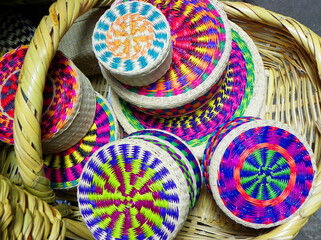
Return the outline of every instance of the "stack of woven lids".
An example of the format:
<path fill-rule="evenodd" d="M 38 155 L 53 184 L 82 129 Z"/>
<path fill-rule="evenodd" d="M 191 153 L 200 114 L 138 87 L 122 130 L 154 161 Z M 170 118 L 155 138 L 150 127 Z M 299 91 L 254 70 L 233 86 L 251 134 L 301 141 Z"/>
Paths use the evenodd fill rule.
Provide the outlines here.
<path fill-rule="evenodd" d="M 315 176 L 315 164 L 312 151 L 302 137 L 288 126 L 277 122 L 261 120 L 253 117 L 263 116 L 266 85 L 262 60 L 251 38 L 239 27 L 228 20 L 224 11 L 220 4 L 215 0 L 149 1 L 129 1 L 117 0 L 112 6 L 97 22 L 92 39 L 94 52 L 98 60 L 103 75 L 111 86 L 111 100 L 116 115 L 120 123 L 129 136 L 124 144 L 135 144 L 137 131 L 149 131 L 148 138 L 141 136 L 159 147 L 159 143 L 156 139 L 159 130 L 164 130 L 183 140 L 192 149 L 190 154 L 196 156 L 199 160 L 203 158 L 203 172 L 205 184 L 220 208 L 235 221 L 249 227 L 262 228 L 278 225 L 294 217 L 305 203 L 313 189 L 313 180 Z M 79 199 L 84 199 L 86 206 L 82 213 L 90 229 L 99 231 L 96 236 L 120 237 L 119 233 L 112 233 L 116 226 L 112 224 L 114 211 L 100 212 L 94 208 L 87 196 L 96 197 L 89 191 L 96 191 L 97 180 L 92 177 L 94 170 L 82 174 L 88 190 L 79 189 Z M 92 160 L 95 167 L 107 164 L 104 177 L 108 182 L 103 189 L 113 191 L 109 184 L 119 185 L 108 180 L 115 172 L 109 168 L 117 163 L 108 164 L 105 159 L 123 159 L 122 154 L 115 154 L 108 147 L 103 155 L 97 154 Z M 127 151 L 131 159 L 141 159 L 131 151 Z M 140 229 L 134 237 L 145 238 Z M 132 231 L 123 231 L 124 236 L 129 237 Z M 99 214 L 92 211 L 104 214 L 104 218 L 94 218 Z M 125 195 L 119 203 L 125 201 L 127 205 Z M 173 152 L 167 148 L 167 152 Z"/>
<path fill-rule="evenodd" d="M 195 205 L 199 197 L 202 183 L 202 177 L 199 162 L 194 156 L 186 143 L 177 137 L 169 133 L 154 129 L 137 132 L 123 139 L 108 144 L 99 149 L 88 161 L 79 180 L 78 193 L 78 201 L 80 210 L 87 225 L 96 239 L 173 239 L 185 223 L 188 214 Z"/>
<path fill-rule="evenodd" d="M 208 139 L 214 128 L 221 123 L 231 118 L 246 115 L 258 116 L 263 110 L 265 91 L 265 84 L 263 63 L 253 42 L 244 31 L 227 20 L 226 14 L 218 2 L 205 0 L 201 1 L 184 0 L 186 1 L 149 1 L 149 3 L 129 1 L 124 3 L 116 1 L 108 12 L 102 16 L 96 25 L 93 35 L 93 49 L 100 64 L 102 73 L 112 88 L 111 97 L 115 112 L 124 130 L 128 133 L 149 128 L 154 128 L 168 131 L 182 138 L 193 148 L 193 152 L 201 159 Z"/>
<path fill-rule="evenodd" d="M 49 68 L 46 78 L 43 95 L 43 107 L 41 127 L 42 149 L 44 153 L 44 170 L 46 177 L 50 180 L 52 188 L 61 189 L 75 187 L 85 164 L 89 157 L 100 147 L 119 138 L 119 126 L 108 102 L 102 96 L 95 92 L 91 84 L 85 75 L 67 58 L 61 52 L 57 52 Z M 14 114 L 22 114 L 14 111 L 15 96 L 18 86 L 18 78 L 28 47 L 26 44 L 8 52 L 0 58 L 0 89 L 1 93 L 0 104 L 0 140 L 8 144 L 14 144 L 13 131 L 13 126 Z M 28 102 L 27 96 L 24 101 Z"/>

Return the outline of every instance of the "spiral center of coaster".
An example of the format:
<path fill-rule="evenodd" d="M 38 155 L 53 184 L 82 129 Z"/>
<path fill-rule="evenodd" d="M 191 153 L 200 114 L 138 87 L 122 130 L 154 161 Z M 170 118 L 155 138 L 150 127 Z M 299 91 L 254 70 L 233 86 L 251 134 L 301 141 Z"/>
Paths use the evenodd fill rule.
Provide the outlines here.
<path fill-rule="evenodd" d="M 246 159 L 240 172 L 240 181 L 241 185 L 247 194 L 256 199 L 263 200 L 273 199 L 281 195 L 284 190 L 288 184 L 290 177 L 290 167 L 285 158 L 279 153 L 275 151 L 264 148 L 258 149 L 251 153 Z"/>
<path fill-rule="evenodd" d="M 106 33 L 107 37 L 106 36 L 107 49 L 112 52 L 115 57 L 121 58 L 125 60 L 130 59 L 137 59 L 142 56 L 146 55 L 147 51 L 152 47 L 155 37 L 153 24 L 146 17 L 141 15 L 137 13 L 129 13 L 118 17 L 111 25 L 109 29 Z"/>

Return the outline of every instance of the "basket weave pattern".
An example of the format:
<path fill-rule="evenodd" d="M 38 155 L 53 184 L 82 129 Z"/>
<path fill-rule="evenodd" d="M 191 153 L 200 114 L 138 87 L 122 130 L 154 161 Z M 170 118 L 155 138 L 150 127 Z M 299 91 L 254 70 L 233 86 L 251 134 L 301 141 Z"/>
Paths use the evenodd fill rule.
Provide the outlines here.
<path fill-rule="evenodd" d="M 206 239 L 210 238 L 221 239 L 272 239 L 289 239 L 294 237 L 305 224 L 310 216 L 321 207 L 321 180 L 320 169 L 321 150 L 320 146 L 321 140 L 321 99 L 320 95 L 321 89 L 321 38 L 310 30 L 293 19 L 244 3 L 226 2 L 224 6 L 230 20 L 234 21 L 246 31 L 255 42 L 262 56 L 268 79 L 268 88 L 266 100 L 266 118 L 284 122 L 295 128 L 306 137 L 314 152 L 318 170 L 315 183 L 315 190 L 305 207 L 301 209 L 299 214 L 289 222 L 271 230 L 258 231 L 244 228 L 232 221 L 220 211 L 204 187 L 198 203 L 191 214 L 177 239 Z M 15 101 L 16 114 L 14 120 L 14 131 L 15 149 L 19 169 L 25 188 L 34 195 L 48 202 L 54 202 L 54 195 L 49 186 L 49 182 L 44 176 L 42 168 L 43 164 L 41 147 L 40 126 L 43 100 L 42 95 L 46 73 L 58 47 L 59 41 L 77 17 L 92 8 L 99 1 L 93 0 L 80 1 L 58 0 L 49 10 L 49 16 L 45 16 L 39 24 L 26 56 L 24 64 L 19 77 L 19 85 Z M 86 232 L 82 223 L 78 224 L 76 229 L 72 219 L 66 219 L 67 233 L 73 236 L 82 231 Z M 101 1 L 100 4 L 107 5 L 112 1 Z M 26 94 L 26 99 L 22 94 L 22 90 Z M 60 225 L 55 231 L 60 232 Z M 54 231 L 50 226 L 50 231 Z"/>

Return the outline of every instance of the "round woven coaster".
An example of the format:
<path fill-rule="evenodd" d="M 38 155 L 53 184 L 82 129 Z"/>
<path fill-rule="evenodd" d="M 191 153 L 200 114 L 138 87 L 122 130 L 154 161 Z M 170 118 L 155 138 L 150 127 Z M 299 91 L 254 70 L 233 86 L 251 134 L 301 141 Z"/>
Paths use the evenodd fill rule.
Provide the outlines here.
<path fill-rule="evenodd" d="M 48 72 L 43 95 L 43 112 L 41 128 L 42 134 L 43 148 L 44 152 L 57 151 L 62 151 L 76 144 L 88 131 L 92 124 L 95 112 L 95 94 L 89 82 L 64 55 L 58 52 L 53 60 Z M 13 144 L 13 134 L 14 102 L 18 84 L 18 78 L 28 46 L 22 46 L 12 50 L 0 58 L 0 90 L 1 94 L 0 99 L 0 139 L 9 144 Z"/>
<path fill-rule="evenodd" d="M 109 9 L 100 18 L 95 27 L 92 39 L 94 52 L 99 62 L 103 72 L 109 72 L 117 79 L 123 83 L 132 86 L 145 86 L 154 82 L 163 76 L 169 69 L 172 59 L 172 53 L 171 34 L 169 25 L 165 17 L 160 10 L 148 3 L 135 1 L 131 2 L 122 3 Z"/>
<path fill-rule="evenodd" d="M 146 141 L 137 139 L 124 139 L 106 145 L 99 150 L 90 158 L 85 167 L 81 176 L 78 188 L 78 202 L 81 213 L 89 229 L 96 239 L 173 239 L 184 224 L 188 214 L 190 202 L 189 201 L 189 193 L 185 178 L 177 164 L 173 164 L 173 160 L 166 151 L 155 145 Z"/>
<path fill-rule="evenodd" d="M 96 100 L 97 100 L 96 107 L 96 112 L 94 122 L 91 128 L 82 140 L 74 146 L 67 150 L 54 155 L 44 155 L 44 169 L 45 175 L 50 181 L 51 188 L 58 189 L 62 189 L 74 187 L 78 184 L 79 179 L 84 166 L 93 153 L 106 144 L 114 141 L 120 139 L 120 129 L 116 118 L 109 104 L 101 95 L 97 93 Z"/>
<path fill-rule="evenodd" d="M 166 141 L 167 144 L 172 146 L 179 150 L 184 156 L 187 160 L 186 165 L 190 165 L 194 174 L 196 182 L 196 186 L 194 187 L 196 191 L 195 195 L 195 199 L 194 206 L 198 200 L 200 195 L 202 184 L 202 173 L 199 162 L 196 158 L 192 152 L 190 148 L 186 143 L 185 141 L 171 133 L 162 130 L 154 129 L 146 129 L 148 130 L 143 130 L 135 132 L 129 135 L 129 137 L 138 136 L 149 136 L 156 137 L 161 140 Z"/>
<path fill-rule="evenodd" d="M 303 137 L 294 130 L 281 122 L 248 119 L 244 121 L 240 120 L 237 124 L 229 128 L 228 133 L 220 133 L 211 140 L 218 142 L 206 153 L 212 155 L 207 169 L 209 182 L 212 194 L 219 207 L 229 216 L 237 222 L 252 228 L 265 228 L 279 225 L 289 220 L 299 213 L 299 209 L 306 203 L 314 187 L 314 182 L 316 167 L 313 152 Z"/>
<path fill-rule="evenodd" d="M 154 83 L 143 87 L 133 87 L 119 83 L 110 75 L 104 74 L 114 91 L 122 98 L 128 102 L 146 111 L 150 110 L 153 114 L 171 115 L 171 109 L 180 107 L 190 103 L 199 98 L 207 94 L 214 84 L 218 82 L 226 67 L 231 49 L 231 35 L 230 26 L 222 7 L 217 1 L 204 0 L 200 1 L 185 0 L 183 1 L 150 1 L 148 2 L 160 9 L 166 17 L 171 29 L 173 52 L 172 63 L 168 72 L 161 78 Z M 117 2 L 112 6 L 117 6 Z M 196 105 L 192 107 L 201 107 Z"/>
<path fill-rule="evenodd" d="M 16 11 L 12 10 L 8 8 L 2 10 L 0 17 L 0 57 L 11 50 L 23 45 L 28 45 L 34 35 L 35 27 L 30 20 L 24 17 Z"/>
<path fill-rule="evenodd" d="M 264 103 L 266 85 L 262 60 L 253 42 L 246 33 L 234 24 L 232 24 L 232 48 L 231 55 L 224 79 L 219 80 L 223 83 L 214 89 L 213 98 L 204 106 L 190 114 L 182 116 L 169 118 L 156 117 L 139 111 L 134 107 L 120 98 L 111 90 L 112 103 L 118 118 L 125 131 L 129 133 L 144 129 L 153 128 L 165 130 L 174 134 L 180 137 L 192 147 L 193 151 L 197 158 L 202 159 L 204 150 L 207 142 L 211 134 L 220 124 L 231 119 L 245 115 L 253 116 L 257 116 L 261 114 L 261 109 Z"/>

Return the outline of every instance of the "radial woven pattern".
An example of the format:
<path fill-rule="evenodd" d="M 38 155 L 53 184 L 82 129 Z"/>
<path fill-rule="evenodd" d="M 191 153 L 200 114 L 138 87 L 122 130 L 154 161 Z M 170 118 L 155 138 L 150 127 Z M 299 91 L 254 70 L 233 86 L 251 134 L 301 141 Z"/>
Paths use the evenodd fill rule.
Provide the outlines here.
<path fill-rule="evenodd" d="M 31 21 L 22 16 L 16 11 L 13 11 L 8 9 L 1 9 L 3 10 L 0 16 L 0 56 L 8 52 L 13 49 L 15 49 L 20 46 L 29 44 L 34 34 L 35 28 Z"/>
<path fill-rule="evenodd" d="M 44 155 L 44 169 L 45 175 L 50 181 L 52 188 L 60 189 L 74 187 L 78 184 L 79 178 L 86 163 L 93 153 L 106 144 L 118 139 L 119 129 L 117 121 L 108 102 L 101 97 L 97 95 L 96 100 L 97 98 L 96 110 L 94 122 L 88 133 L 86 135 L 80 142 L 73 147 L 60 153 L 51 155 Z"/>
<path fill-rule="evenodd" d="M 216 9 L 218 3 L 215 1 L 201 0 L 203 1 L 182 0 L 184 1 L 147 1 L 162 11 L 166 18 L 171 28 L 173 51 L 172 63 L 168 72 L 161 78 L 154 83 L 143 87 L 133 87 L 125 85 L 120 85 L 115 80 L 111 79 L 112 86 L 118 85 L 116 92 L 122 92 L 124 97 L 131 95 L 130 102 L 139 107 L 148 109 L 151 102 L 157 98 L 158 102 L 156 106 L 159 111 L 151 111 L 154 113 L 166 115 L 170 115 L 169 105 L 178 105 L 174 107 L 179 107 L 186 104 L 207 93 L 220 78 L 226 66 L 231 45 L 230 29 L 225 15 L 221 16 L 222 11 L 220 12 Z M 181 100 L 184 96 L 184 101 Z"/>
<path fill-rule="evenodd" d="M 177 172 L 173 172 L 174 165 L 170 166 L 170 161 L 155 152 L 155 148 L 152 143 L 147 149 L 136 142 L 146 142 L 142 140 L 132 140 L 124 140 L 106 145 L 94 154 L 85 167 L 80 180 L 78 190 L 78 201 L 83 218 L 96 239 L 173 239 L 187 215 L 189 203 L 187 188 L 182 193 L 182 183 L 180 180 L 181 175 L 175 176 L 180 170 L 176 168 Z M 182 199 L 186 197 L 185 201 Z"/>
<path fill-rule="evenodd" d="M 308 197 L 312 188 L 316 168 L 312 151 L 308 145 L 302 137 L 296 136 L 295 131 L 290 129 L 287 125 L 272 121 L 268 121 L 249 119 L 232 121 L 232 127 L 226 126 L 228 133 L 222 133 L 211 139 L 214 143 L 209 142 L 209 146 L 215 146 L 206 153 L 212 155 L 207 169 L 209 176 L 209 182 L 213 196 L 220 207 L 234 220 L 246 226 L 256 228 L 264 228 L 282 224 L 295 214 L 298 214 L 298 209 L 304 204 Z"/>
<path fill-rule="evenodd" d="M 215 128 L 224 122 L 236 117 L 242 116 L 246 111 L 251 103 L 253 109 L 253 102 L 255 102 L 253 94 L 257 86 L 257 82 L 262 82 L 263 78 L 255 75 L 255 65 L 253 61 L 252 54 L 247 44 L 236 31 L 232 29 L 232 50 L 227 69 L 223 79 L 219 80 L 223 83 L 219 86 L 213 87 L 215 97 L 201 108 L 190 114 L 178 117 L 168 118 L 155 117 L 139 111 L 134 107 L 120 98 L 112 98 L 117 106 L 120 104 L 120 110 L 116 111 L 119 121 L 127 132 L 131 132 L 142 129 L 153 128 L 165 130 L 174 134 L 186 141 L 192 147 L 199 147 L 198 152 L 198 157 L 202 158 L 202 153 L 209 138 Z M 262 97 L 261 102 L 257 101 L 255 106 L 256 110 L 253 115 L 257 115 L 264 99 Z"/>
<path fill-rule="evenodd" d="M 73 112 L 73 103 L 78 100 L 79 85 L 73 76 L 75 76 L 74 70 L 68 66 L 69 61 L 61 54 L 57 53 L 57 54 L 52 63 L 49 71 L 43 95 L 44 99 L 43 107 L 42 130 L 42 139 L 48 139 L 66 124 L 68 118 Z M 18 78 L 28 46 L 22 46 L 12 50 L 0 58 L 0 82 L 1 84 L 0 89 L 1 93 L 0 120 L 1 124 L 0 135 L 1 140 L 9 144 L 13 144 L 13 131 L 14 103 L 16 93 L 18 85 Z"/>
<path fill-rule="evenodd" d="M 168 132 L 155 129 L 149 129 L 147 130 L 143 130 L 135 132 L 129 135 L 129 137 L 134 136 L 151 136 L 156 137 L 170 144 L 179 150 L 185 156 L 192 168 L 196 181 L 196 194 L 194 205 L 194 207 L 199 198 L 202 185 L 202 173 L 201 171 L 199 162 L 194 155 L 187 144 L 181 139 L 174 135 Z"/>
<path fill-rule="evenodd" d="M 165 17 L 157 8 L 150 4 L 142 2 L 134 2 L 121 3 L 107 11 L 98 21 L 94 30 L 93 37 L 93 49 L 95 54 L 102 66 L 112 73 L 116 78 L 124 83 L 131 85 L 137 86 L 147 85 L 157 80 L 156 76 L 149 82 L 145 82 L 146 79 L 142 79 L 142 84 L 136 78 L 141 75 L 146 78 L 148 73 L 162 64 L 172 48 L 171 45 L 171 38 L 170 29 Z M 168 69 L 170 63 L 167 63 L 168 67 L 161 72 L 162 76 Z"/>

